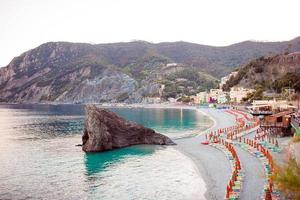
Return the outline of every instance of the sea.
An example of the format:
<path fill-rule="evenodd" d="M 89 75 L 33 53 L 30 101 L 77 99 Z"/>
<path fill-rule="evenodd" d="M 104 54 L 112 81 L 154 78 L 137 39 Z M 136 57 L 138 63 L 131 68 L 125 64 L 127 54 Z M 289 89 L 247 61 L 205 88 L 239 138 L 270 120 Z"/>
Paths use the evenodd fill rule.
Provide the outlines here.
<path fill-rule="evenodd" d="M 3 104 L 0 108 L 0 199 L 68 199 L 72 200 L 83 199 L 112 200 L 164 200 L 205 199 L 204 194 L 206 190 L 204 182 L 191 159 L 180 152 L 173 146 L 140 145 L 99 153 L 86 153 L 76 144 L 80 144 L 84 126 L 85 113 L 83 105 L 43 105 L 36 104 L 32 105 L 18 104 L 11 105 Z M 137 122 L 158 132 L 166 135 L 175 140 L 185 137 L 192 137 L 209 127 L 212 123 L 209 118 L 193 109 L 139 108 L 107 108 L 129 120 Z"/>

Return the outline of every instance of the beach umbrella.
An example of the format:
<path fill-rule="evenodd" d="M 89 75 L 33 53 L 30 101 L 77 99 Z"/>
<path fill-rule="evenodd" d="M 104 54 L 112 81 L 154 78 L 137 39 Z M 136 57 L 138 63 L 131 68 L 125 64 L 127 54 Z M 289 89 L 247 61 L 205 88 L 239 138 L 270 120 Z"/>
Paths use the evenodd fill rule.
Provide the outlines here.
<path fill-rule="evenodd" d="M 265 193 L 265 200 L 272 200 L 272 196 L 270 191 L 268 188 Z"/>
<path fill-rule="evenodd" d="M 230 182 L 229 180 L 231 187 L 231 189 L 234 185 L 234 183 L 230 178 Z"/>
<path fill-rule="evenodd" d="M 230 195 L 230 188 L 227 184 L 226 191 L 226 199 L 228 199 Z"/>
<path fill-rule="evenodd" d="M 271 194 L 273 191 L 273 184 L 271 180 L 269 182 L 269 187 Z"/>

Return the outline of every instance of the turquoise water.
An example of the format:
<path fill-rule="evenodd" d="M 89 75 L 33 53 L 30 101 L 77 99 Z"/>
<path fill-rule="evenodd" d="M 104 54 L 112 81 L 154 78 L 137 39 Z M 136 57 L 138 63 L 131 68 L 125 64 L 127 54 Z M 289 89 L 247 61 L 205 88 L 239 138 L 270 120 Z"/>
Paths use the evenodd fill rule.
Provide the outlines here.
<path fill-rule="evenodd" d="M 81 148 L 74 145 L 81 143 L 81 138 L 84 120 L 84 108 L 80 105 L 0 105 L 0 199 L 123 199 L 202 199 L 205 191 L 205 185 L 190 159 L 183 155 L 172 147 L 144 145 L 140 145 L 102 153 L 88 154 L 82 152 Z M 197 133 L 209 126 L 211 122 L 204 116 L 193 110 L 170 109 L 114 108 L 113 111 L 129 120 L 135 121 L 173 138 L 178 138 Z"/>

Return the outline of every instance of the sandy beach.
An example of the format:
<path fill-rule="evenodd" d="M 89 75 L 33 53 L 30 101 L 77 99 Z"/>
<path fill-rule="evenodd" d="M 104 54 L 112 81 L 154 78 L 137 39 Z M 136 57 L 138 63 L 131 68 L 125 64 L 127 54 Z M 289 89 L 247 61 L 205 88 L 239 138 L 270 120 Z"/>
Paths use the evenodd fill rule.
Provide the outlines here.
<path fill-rule="evenodd" d="M 223 152 L 209 146 L 200 144 L 201 141 L 205 140 L 204 133 L 197 136 L 190 138 L 179 139 L 175 141 L 177 144 L 176 148 L 192 159 L 197 166 L 199 171 L 205 182 L 207 190 L 204 196 L 208 199 L 224 199 L 226 185 L 231 173 L 230 163 L 226 158 Z M 214 130 L 220 128 L 229 126 L 234 123 L 233 118 L 227 116 L 221 111 L 209 109 L 202 109 L 200 111 L 205 113 L 209 116 L 214 119 L 215 123 L 209 130 Z M 223 117 L 216 117 L 216 115 L 220 115 Z"/>
<path fill-rule="evenodd" d="M 176 149 L 177 149 L 192 159 L 197 167 L 206 184 L 206 188 L 207 190 L 205 194 L 206 199 L 222 199 L 224 198 L 226 186 L 231 173 L 230 163 L 227 159 L 223 152 L 210 146 L 202 145 L 201 142 L 205 140 L 205 134 L 199 134 L 198 136 L 189 138 L 178 139 L 175 141 L 177 144 Z M 240 199 L 247 200 L 256 199 L 260 199 L 263 194 L 264 176 L 263 166 L 258 159 L 242 149 L 238 147 L 236 147 L 238 155 L 241 160 L 245 173 L 245 177 L 241 194 Z M 209 130 L 213 131 L 222 128 L 234 125 L 235 121 L 234 117 L 220 110 L 207 108 L 196 109 L 209 116 L 214 121 L 214 125 Z M 254 137 L 254 132 L 250 132 L 248 137 Z"/>

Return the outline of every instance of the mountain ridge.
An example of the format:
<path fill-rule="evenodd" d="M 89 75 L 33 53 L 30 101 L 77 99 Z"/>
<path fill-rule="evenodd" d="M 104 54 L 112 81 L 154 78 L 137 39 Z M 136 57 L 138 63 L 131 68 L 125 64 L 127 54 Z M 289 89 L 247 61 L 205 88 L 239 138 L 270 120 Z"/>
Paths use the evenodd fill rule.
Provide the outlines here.
<path fill-rule="evenodd" d="M 121 101 L 130 102 L 140 102 L 146 97 L 161 96 L 165 98 L 181 95 L 190 95 L 211 88 L 216 87 L 217 83 L 214 77 L 219 78 L 230 72 L 238 66 L 242 66 L 250 60 L 262 56 L 276 54 L 288 51 L 300 51 L 300 36 L 290 41 L 265 43 L 249 42 L 243 42 L 224 47 L 216 47 L 185 42 L 178 42 L 152 43 L 141 41 L 100 44 L 61 42 L 51 42 L 45 43 L 14 58 L 6 67 L 0 68 L 0 100 L 7 102 L 115 102 Z M 163 95 L 160 90 L 161 84 L 166 85 Z M 176 63 L 175 66 L 168 66 L 169 63 Z"/>

